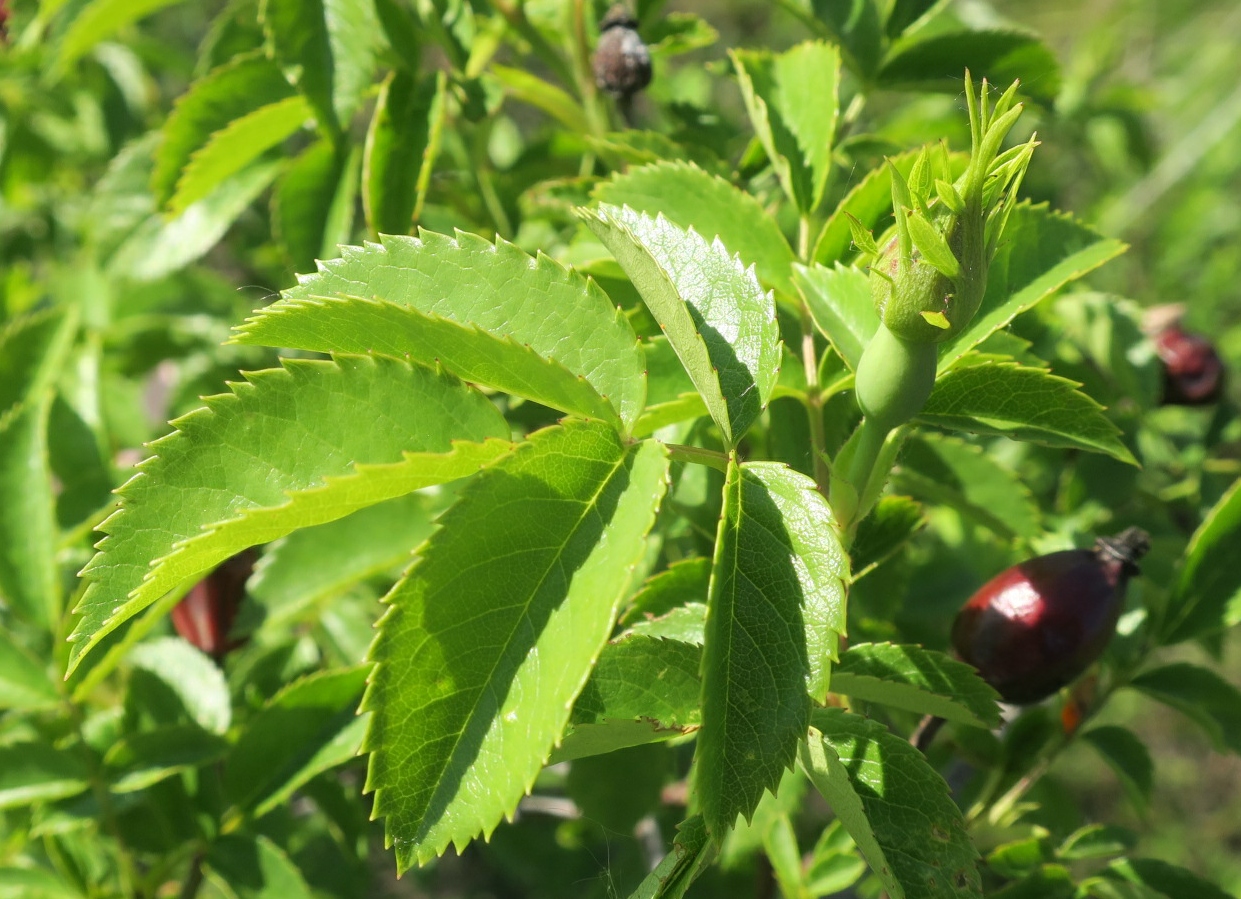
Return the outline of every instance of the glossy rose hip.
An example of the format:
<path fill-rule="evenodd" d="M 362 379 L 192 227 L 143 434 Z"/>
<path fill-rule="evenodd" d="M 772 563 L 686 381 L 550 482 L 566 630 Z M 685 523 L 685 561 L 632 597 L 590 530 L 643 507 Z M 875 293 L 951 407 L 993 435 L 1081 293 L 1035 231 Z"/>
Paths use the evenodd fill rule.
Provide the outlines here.
<path fill-rule="evenodd" d="M 218 660 L 245 641 L 231 638 L 231 632 L 245 595 L 245 586 L 258 555 L 252 549 L 238 554 L 225 561 L 191 589 L 172 611 L 172 623 L 177 633 L 190 643 Z"/>
<path fill-rule="evenodd" d="M 1147 535 L 1134 527 L 1115 537 L 1100 539 L 1093 550 L 1071 550 L 1036 557 L 1011 567 L 988 582 L 964 605 L 953 624 L 952 639 L 955 648 L 1008 703 L 1029 703 L 1041 700 L 1075 679 L 1100 656 L 1112 636 L 1123 604 L 1126 582 L 1139 571 L 1136 563 L 1149 546 Z"/>
<path fill-rule="evenodd" d="M 1224 377 L 1224 365 L 1214 346 L 1205 337 L 1182 330 L 1178 324 L 1164 330 L 1155 337 L 1156 349 L 1164 367 L 1164 388 L 1163 403 L 1173 405 L 1204 405 L 1218 401 L 1222 393 Z"/>

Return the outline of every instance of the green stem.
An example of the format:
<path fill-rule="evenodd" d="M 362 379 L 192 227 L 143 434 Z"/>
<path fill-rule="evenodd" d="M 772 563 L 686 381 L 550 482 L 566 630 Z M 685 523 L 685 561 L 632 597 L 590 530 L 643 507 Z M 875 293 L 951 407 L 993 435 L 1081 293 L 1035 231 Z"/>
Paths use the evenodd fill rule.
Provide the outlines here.
<path fill-rule="evenodd" d="M 514 3 L 509 0 L 492 0 L 492 5 L 505 19 L 513 29 L 518 34 L 529 44 L 532 50 L 556 75 L 566 85 L 574 85 L 574 72 L 562 55 L 538 30 L 524 13 L 524 4 Z"/>
<path fill-rule="evenodd" d="M 666 444 L 671 460 L 705 465 L 727 473 L 729 462 L 729 456 L 720 452 L 703 448 L 677 444 Z"/>
<path fill-rule="evenodd" d="M 123 839 L 117 820 L 115 808 L 100 766 L 87 744 L 84 731 L 84 718 L 81 707 L 66 696 L 63 700 L 69 718 L 73 723 L 78 739 L 87 750 L 89 785 L 98 807 L 105 828 L 115 841 L 121 891 L 124 896 L 133 897 L 138 895 L 135 891 L 135 867 L 132 856 Z"/>
<path fill-rule="evenodd" d="M 823 417 L 823 396 L 819 375 L 818 354 L 814 338 L 815 326 L 808 306 L 804 301 L 801 306 L 801 327 L 802 331 L 801 352 L 807 386 L 804 398 L 808 419 L 812 454 L 814 477 L 819 490 L 826 498 L 829 494 L 830 482 L 830 470 L 826 460 L 826 438 Z M 811 223 L 809 216 L 802 215 L 799 224 L 798 256 L 804 263 L 810 255 Z"/>

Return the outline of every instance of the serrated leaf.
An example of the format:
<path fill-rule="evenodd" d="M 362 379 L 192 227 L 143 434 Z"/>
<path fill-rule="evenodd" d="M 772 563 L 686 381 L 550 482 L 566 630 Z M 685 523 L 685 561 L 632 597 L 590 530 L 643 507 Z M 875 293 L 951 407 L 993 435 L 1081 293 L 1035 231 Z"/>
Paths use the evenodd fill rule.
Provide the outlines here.
<path fill-rule="evenodd" d="M 705 623 L 707 608 L 706 603 L 692 602 L 671 610 L 661 616 L 639 620 L 630 626 L 627 633 L 642 635 L 680 641 L 701 646 L 705 639 Z"/>
<path fill-rule="evenodd" d="M 300 872 L 283 850 L 263 835 L 227 834 L 213 840 L 203 863 L 207 881 L 218 889 L 222 886 L 238 899 L 311 899 L 312 894 Z"/>
<path fill-rule="evenodd" d="M 228 760 L 224 776 L 224 788 L 230 802 L 259 818 L 290 799 L 293 792 L 316 776 L 358 755 L 367 722 L 366 716 L 358 716 L 356 709 L 366 682 L 369 665 L 317 673 L 292 682 L 269 701 L 265 707 L 248 722 Z"/>
<path fill-rule="evenodd" d="M 947 784 L 918 751 L 878 722 L 831 708 L 814 711 L 811 724 L 815 729 L 801 751 L 802 767 L 829 804 L 893 899 L 930 899 L 983 896 L 977 867 L 978 856 L 969 837 L 960 811 L 949 796 Z"/>
<path fill-rule="evenodd" d="M 1119 430 L 1105 415 L 1102 407 L 1091 398 L 1077 390 L 1078 384 L 1039 368 L 1031 368 L 1003 358 L 979 357 L 940 375 L 918 421 L 948 429 L 1008 437 L 1053 447 L 1071 448 L 1107 454 L 1123 462 L 1136 465 L 1136 461 L 1121 440 Z"/>
<path fill-rule="evenodd" d="M 841 49 L 844 62 L 868 84 L 881 59 L 883 47 L 879 5 L 872 0 L 795 0 L 787 5 L 814 15 L 807 23 L 826 36 Z"/>
<path fill-rule="evenodd" d="M 941 179 L 936 179 L 934 186 L 938 197 L 943 204 L 954 213 L 959 214 L 964 210 L 964 201 L 955 187 L 955 186 Z"/>
<path fill-rule="evenodd" d="M 1152 698 L 1180 711 L 1201 727 L 1218 751 L 1230 751 L 1241 756 L 1241 691 L 1211 670 L 1188 663 L 1174 663 L 1141 673 L 1131 681 L 1130 685 Z"/>
<path fill-rule="evenodd" d="M 629 170 L 597 185 L 591 194 L 597 201 L 615 206 L 625 206 L 652 216 L 660 214 L 683 229 L 692 229 L 706 238 L 718 237 L 730 254 L 738 255 L 745 264 L 753 264 L 761 281 L 787 295 L 793 294 L 790 272 L 794 254 L 777 223 L 754 197 L 725 180 L 688 162 L 662 162 Z"/>
<path fill-rule="evenodd" d="M 734 826 L 739 815 L 749 820 L 765 790 L 774 790 L 795 756 L 797 743 L 804 738 L 809 712 L 808 694 L 823 699 L 839 635 L 845 631 L 844 582 L 849 570 L 826 503 L 809 478 L 775 463 L 730 463 L 713 563 L 703 657 L 702 727 L 697 752 L 696 788 L 709 829 L 718 839 Z"/>
<path fill-rule="evenodd" d="M 263 0 L 260 15 L 271 48 L 286 76 L 309 101 L 321 123 L 334 131 L 345 130 L 371 83 L 376 64 L 377 36 L 380 31 L 374 3 L 369 0 Z"/>
<path fill-rule="evenodd" d="M 128 661 L 133 668 L 147 672 L 163 683 L 180 702 L 180 706 L 198 726 L 209 733 L 224 734 L 230 728 L 232 711 L 228 686 L 220 669 L 207 655 L 179 637 L 163 637 L 139 644 L 129 652 Z"/>
<path fill-rule="evenodd" d="M 730 51 L 750 120 L 786 193 L 803 215 L 813 213 L 822 200 L 830 172 L 838 106 L 840 55 L 838 48 L 824 42 L 804 42 L 779 55 L 763 51 Z"/>
<path fill-rule="evenodd" d="M 110 747 L 103 762 L 110 770 L 110 790 L 115 793 L 124 793 L 142 790 L 162 780 L 188 770 L 215 762 L 224 757 L 231 745 L 228 741 L 197 726 L 181 724 L 165 726 L 150 731 L 128 734 Z"/>
<path fill-rule="evenodd" d="M 1071 281 L 1081 277 L 1123 252 L 1127 246 L 1116 240 L 1103 237 L 1067 215 L 1051 212 L 1045 204 L 1021 203 L 1014 208 L 1005 230 L 1003 240 L 989 268 L 987 288 L 981 306 L 972 321 L 941 350 L 939 364 L 940 372 L 955 366 L 967 352 L 1027 310 Z"/>
<path fill-rule="evenodd" d="M 529 347 L 532 353 L 563 366 L 609 401 L 626 425 L 632 425 L 642 410 L 646 388 L 642 352 L 630 325 L 596 284 L 544 256 L 531 257 L 503 239 L 493 243 L 459 231 L 454 238 L 421 230 L 418 237 L 382 236 L 380 244 L 344 248 L 342 258 L 324 264 L 318 273 L 302 277 L 298 286 L 285 291 L 283 300 L 265 308 L 237 331 L 236 342 L 264 344 L 266 330 L 285 317 L 314 320 L 322 311 L 305 302 L 313 297 L 359 297 L 386 301 Z M 385 340 L 384 333 L 370 335 L 370 339 Z M 327 351 L 327 345 L 303 347 Z"/>
<path fill-rule="evenodd" d="M 701 720 L 699 708 L 700 688 L 699 670 L 701 658 L 700 647 L 683 642 L 644 635 L 629 634 L 609 643 L 602 652 L 593 672 L 574 704 L 569 727 L 560 745 L 552 754 L 549 763 L 601 754 L 625 747 L 675 738 L 696 730 Z"/>
<path fill-rule="evenodd" d="M 157 280 L 197 260 L 217 244 L 236 220 L 270 185 L 282 168 L 282 162 L 259 162 L 225 181 L 207 197 L 195 203 L 175 218 L 167 221 L 162 214 L 152 214 L 125 239 L 109 261 L 108 272 L 111 276 L 145 282 Z"/>
<path fill-rule="evenodd" d="M 1146 746 L 1133 732 L 1123 727 L 1111 725 L 1093 727 L 1080 735 L 1080 739 L 1095 749 L 1116 774 L 1125 790 L 1139 810 L 1144 809 L 1149 801 L 1153 783 L 1154 765 Z"/>
<path fill-rule="evenodd" d="M 886 58 L 877 75 L 877 84 L 888 89 L 960 93 L 962 72 L 968 69 L 975 78 L 986 77 L 993 85 L 1007 85 L 1020 78 L 1023 93 L 1044 103 L 1050 103 L 1058 94 L 1060 82 L 1059 66 L 1053 53 L 1036 35 L 1013 30 L 953 30 L 901 45 Z"/>
<path fill-rule="evenodd" d="M 57 59 L 57 67 L 62 71 L 68 68 L 91 50 L 94 46 L 115 34 L 127 25 L 179 1 L 177 0 L 93 0 L 78 9 L 70 25 L 61 39 Z"/>
<path fill-rule="evenodd" d="M 176 586 L 208 570 L 242 548 L 273 540 L 295 529 L 337 519 L 367 505 L 470 474 L 508 449 L 508 425 L 487 399 L 440 373 L 386 357 L 342 357 L 332 362 L 286 361 L 282 368 L 248 374 L 246 382 L 231 385 L 233 393 L 207 399 L 207 406 L 176 421 L 176 431 L 151 445 L 156 453 L 120 491 L 123 506 L 99 528 L 108 535 L 83 573 L 91 582 L 77 609 L 81 617 L 74 633 L 70 669 L 105 635 Z"/>
<path fill-rule="evenodd" d="M 927 523 L 921 505 L 907 496 L 887 495 L 880 498 L 874 509 L 859 523 L 850 553 L 855 581 L 871 567 L 881 564 L 901 547 Z"/>
<path fill-rule="evenodd" d="M 279 241 L 296 272 L 314 269 L 316 260 L 333 258 L 339 254 L 338 245 L 347 242 L 352 228 L 353 203 L 357 187 L 359 156 L 356 150 L 342 155 L 328 140 L 321 140 L 304 151 L 284 170 L 272 196 L 272 223 Z M 342 206 L 347 208 L 347 214 L 342 214 Z"/>
<path fill-rule="evenodd" d="M 0 747 L 0 810 L 37 804 L 78 795 L 89 788 L 88 773 L 76 754 L 56 748 L 49 743 L 35 742 L 16 742 Z"/>
<path fill-rule="evenodd" d="M 851 370 L 855 370 L 865 348 L 878 329 L 879 319 L 875 311 L 868 275 L 860 269 L 836 264 L 833 269 L 818 265 L 811 267 L 795 265 L 794 277 L 817 328 L 831 343 L 836 352 Z"/>
<path fill-rule="evenodd" d="M 663 335 L 641 342 L 646 363 L 648 388 L 646 406 L 633 428 L 634 437 L 647 436 L 666 426 L 706 416 L 708 411 L 705 403 L 669 341 Z"/>
<path fill-rule="evenodd" d="M 183 213 L 195 203 L 206 198 L 220 185 L 302 128 L 312 112 L 302 96 L 290 96 L 246 113 L 210 135 L 202 146 L 193 152 L 181 172 L 174 192 L 167 204 L 168 214 L 174 217 Z"/>
<path fill-rule="evenodd" d="M 0 328 L 0 427 L 16 406 L 41 396 L 59 375 L 66 355 L 74 338 L 78 317 L 72 306 L 65 310 L 55 308 L 12 317 Z"/>
<path fill-rule="evenodd" d="M 914 212 L 906 217 L 906 225 L 915 246 L 925 261 L 946 277 L 955 281 L 960 275 L 960 264 L 942 235 L 921 214 Z"/>
<path fill-rule="evenodd" d="M 406 577 L 393 590 L 370 657 L 377 663 L 362 707 L 374 713 L 365 746 L 371 753 L 367 790 L 375 790 L 375 814 L 385 816 L 388 839 L 396 844 L 398 867 L 403 870 L 492 830 L 515 809 L 568 722 L 570 707 L 606 642 L 666 488 L 668 461 L 663 445 L 649 441 L 629 447 L 607 427 L 572 421 L 538 433 L 467 486 Z"/>
<path fill-rule="evenodd" d="M 950 721 L 977 727 L 994 728 L 1000 725 L 999 695 L 979 677 L 975 669 L 944 654 L 915 645 L 884 644 L 856 644 L 842 654 L 833 671 L 831 687 L 833 692 L 918 713 L 935 715 Z"/>
<path fill-rule="evenodd" d="M 1233 894 L 1227 892 L 1218 885 L 1182 867 L 1157 859 L 1120 859 L 1110 864 L 1104 871 L 1104 875 L 1147 887 L 1168 899 L 1234 899 Z"/>
<path fill-rule="evenodd" d="M 642 588 L 632 599 L 629 607 L 620 618 L 620 623 L 625 625 L 640 621 L 645 617 L 657 617 L 692 602 L 706 603 L 711 567 L 711 559 L 697 557 L 677 561 L 661 572 L 649 578 Z"/>
<path fill-rule="evenodd" d="M 162 139 L 156 153 L 152 185 L 158 203 L 162 205 L 171 198 L 182 172 L 195 152 L 206 146 L 214 134 L 254 111 L 294 96 L 294 92 L 275 64 L 260 52 L 239 56 L 193 83 L 177 102 L 161 130 Z"/>
<path fill-rule="evenodd" d="M 916 497 L 950 507 L 1005 539 L 1034 538 L 1041 533 L 1039 507 L 1029 489 L 1019 477 L 978 446 L 945 435 L 907 441 L 893 480 L 900 489 Z"/>
<path fill-rule="evenodd" d="M 11 632 L 6 629 L 0 629 L 0 710 L 8 709 L 31 710 L 56 705 L 61 699 L 44 665 L 37 660 L 23 647 L 16 642 Z"/>
<path fill-rule="evenodd" d="M 773 297 L 762 290 L 752 268 L 747 269 L 717 240 L 711 243 L 691 229 L 686 232 L 660 215 L 656 219 L 628 208 L 602 205 L 597 211 L 583 211 L 583 218 L 621 264 L 664 331 L 728 444 L 735 445 L 766 406 L 779 376 L 780 342 Z"/>
<path fill-rule="evenodd" d="M 1186 550 L 1168 602 L 1168 623 L 1161 628 L 1162 642 L 1168 644 L 1198 637 L 1241 622 L 1241 567 L 1237 563 L 1238 548 L 1241 544 L 1241 480 L 1237 480 L 1210 511 L 1194 534 Z"/>
<path fill-rule="evenodd" d="M 865 228 L 860 221 L 850 213 L 846 212 L 845 216 L 848 222 L 853 243 L 860 253 L 877 256 L 881 253 L 871 231 Z"/>
<path fill-rule="evenodd" d="M 11 609 L 50 633 L 60 621 L 63 599 L 59 572 L 55 557 L 58 532 L 52 474 L 48 455 L 47 428 L 52 396 L 50 389 L 10 409 L 0 417 L 0 594 Z"/>
<path fill-rule="evenodd" d="M 681 899 L 702 870 L 715 858 L 716 845 L 710 837 L 704 821 L 701 815 L 695 815 L 679 825 L 672 849 L 631 895 L 628 899 Z"/>
<path fill-rule="evenodd" d="M 415 74 L 399 69 L 393 71 L 384 83 L 367 133 L 363 172 L 363 202 L 367 221 L 372 233 L 408 234 L 421 215 L 440 145 L 447 107 L 446 100 L 447 78 L 443 72 L 418 78 Z"/>
<path fill-rule="evenodd" d="M 358 297 L 309 297 L 305 299 L 289 299 L 266 309 L 243 326 L 237 341 L 335 353 L 381 353 L 437 365 L 468 382 L 491 387 L 571 413 L 619 425 L 618 413 L 587 379 L 554 359 L 546 358 L 507 335 L 502 336 L 407 305 Z"/>
<path fill-rule="evenodd" d="M 358 581 L 397 568 L 411 561 L 414 549 L 432 534 L 434 514 L 442 500 L 416 492 L 369 506 L 333 522 L 297 530 L 266 548 L 246 586 L 247 594 L 263 607 L 263 629 L 276 630 L 286 627 Z"/>

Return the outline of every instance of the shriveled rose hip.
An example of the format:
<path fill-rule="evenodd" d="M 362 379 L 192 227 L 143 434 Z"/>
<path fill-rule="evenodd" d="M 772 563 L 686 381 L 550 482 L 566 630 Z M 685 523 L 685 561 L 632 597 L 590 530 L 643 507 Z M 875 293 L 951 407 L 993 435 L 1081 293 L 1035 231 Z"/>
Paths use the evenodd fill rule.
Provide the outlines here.
<path fill-rule="evenodd" d="M 613 96 L 626 99 L 645 88 L 651 81 L 652 67 L 649 51 L 636 30 L 638 23 L 624 4 L 616 4 L 600 23 L 600 35 L 593 59 L 593 70 L 597 86 Z"/>
<path fill-rule="evenodd" d="M 1126 584 L 1139 570 L 1136 563 L 1149 547 L 1149 536 L 1135 527 L 1115 537 L 1098 539 L 1094 550 L 1069 550 L 1036 557 L 1009 568 L 981 587 L 959 612 L 952 628 L 952 643 L 962 659 L 976 667 L 983 678 L 1008 702 L 1019 704 L 1038 702 L 1074 680 L 1100 656 L 1113 634 L 1123 605 Z"/>

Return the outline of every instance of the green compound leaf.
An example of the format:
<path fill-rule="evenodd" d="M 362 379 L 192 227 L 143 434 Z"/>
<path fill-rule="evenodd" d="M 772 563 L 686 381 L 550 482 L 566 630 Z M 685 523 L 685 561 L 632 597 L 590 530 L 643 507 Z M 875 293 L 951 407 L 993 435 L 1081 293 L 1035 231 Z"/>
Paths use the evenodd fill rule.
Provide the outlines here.
<path fill-rule="evenodd" d="M 373 714 L 365 748 L 372 752 L 366 789 L 375 791 L 375 814 L 384 816 L 400 870 L 428 861 L 452 845 L 459 849 L 479 834 L 489 835 L 505 815 L 511 815 L 568 723 L 571 706 L 604 647 L 667 486 L 668 452 L 655 441 L 626 446 L 611 429 L 581 421 L 543 430 L 465 488 L 458 503 L 440 519 L 441 529 L 424 545 L 417 563 L 391 593 L 371 655 L 377 664 L 362 707 Z"/>
<path fill-rule="evenodd" d="M 1218 751 L 1228 751 L 1241 756 L 1241 691 L 1211 670 L 1188 663 L 1174 663 L 1141 673 L 1129 685 L 1150 697 L 1180 711 L 1202 728 Z"/>
<path fill-rule="evenodd" d="M 49 743 L 35 742 L 19 742 L 0 747 L 0 810 L 71 797 L 89 789 L 88 771 L 74 753 L 59 749 Z"/>
<path fill-rule="evenodd" d="M 706 238 L 718 237 L 729 253 L 737 255 L 746 264 L 753 264 L 761 282 L 787 295 L 794 296 L 790 274 L 794 254 L 775 220 L 754 197 L 723 179 L 687 162 L 663 162 L 631 169 L 595 187 L 592 195 L 597 201 L 615 206 L 626 206 L 652 216 L 660 214 L 683 229 L 692 229 Z"/>
<path fill-rule="evenodd" d="M 312 899 L 313 894 L 298 869 L 283 850 L 263 835 L 231 834 L 219 837 L 213 841 L 203 863 L 206 880 L 214 886 L 218 894 L 235 896 L 239 899 Z"/>
<path fill-rule="evenodd" d="M 350 152 L 340 152 L 327 140 L 321 140 L 304 151 L 285 168 L 272 195 L 272 220 L 278 239 L 295 271 L 306 271 L 314 268 L 316 260 L 333 258 L 339 255 L 339 245 L 348 241 L 352 227 L 361 160 L 361 154 L 356 147 Z"/>
<path fill-rule="evenodd" d="M 1039 507 L 1026 484 L 1012 471 L 1002 465 L 980 447 L 947 435 L 926 435 L 906 442 L 894 480 L 901 490 L 921 499 L 952 508 L 1006 540 L 1034 538 L 1041 533 Z"/>
<path fill-rule="evenodd" d="M 754 272 L 729 254 L 719 239 L 711 243 L 691 229 L 687 232 L 661 216 L 654 218 L 629 208 L 604 205 L 596 211 L 582 210 L 583 218 L 625 270 L 664 331 L 728 444 L 735 445 L 769 402 L 780 372 L 781 350 L 773 296 L 762 291 Z"/>
<path fill-rule="evenodd" d="M 681 899 L 699 874 L 715 859 L 716 845 L 710 837 L 702 815 L 695 815 L 679 825 L 672 849 L 631 895 L 628 899 Z"/>
<path fill-rule="evenodd" d="M 630 634 L 608 644 L 600 655 L 594 670 L 574 705 L 569 730 L 549 761 L 556 762 L 608 752 L 629 746 L 670 739 L 696 730 L 701 720 L 699 708 L 701 685 L 699 674 L 701 651 L 699 646 L 650 636 Z"/>
<path fill-rule="evenodd" d="M 244 325 L 238 342 L 330 352 L 357 353 L 374 352 L 436 364 L 466 381 L 534 400 L 556 409 L 619 425 L 616 411 L 584 377 L 507 336 L 502 337 L 410 306 L 356 297 L 311 297 L 280 302 Z"/>
<path fill-rule="evenodd" d="M 620 622 L 626 625 L 641 621 L 645 618 L 661 616 L 677 608 L 693 603 L 705 603 L 707 598 L 711 564 L 710 559 L 698 557 L 679 560 L 649 579 L 632 599 L 629 607 L 621 617 Z"/>
<path fill-rule="evenodd" d="M 438 155 L 447 106 L 446 98 L 447 78 L 443 72 L 421 78 L 398 68 L 384 82 L 366 138 L 363 178 L 364 185 L 363 198 L 367 222 L 373 233 L 408 234 L 419 217 L 430 185 L 431 174 Z"/>
<path fill-rule="evenodd" d="M 1103 872 L 1104 876 L 1148 887 L 1167 899 L 1235 899 L 1234 895 L 1225 891 L 1215 884 L 1184 868 L 1156 859 L 1118 859 L 1110 864 Z"/>
<path fill-rule="evenodd" d="M 977 80 L 985 77 L 994 85 L 1006 86 L 1020 78 L 1023 94 L 1045 103 L 1053 102 L 1059 90 L 1060 80 L 1059 66 L 1053 53 L 1037 36 L 1017 31 L 996 29 L 952 31 L 903 45 L 887 58 L 877 76 L 877 85 L 889 89 L 959 93 L 962 73 L 967 68 Z"/>
<path fill-rule="evenodd" d="M 855 581 L 861 578 L 871 566 L 878 566 L 890 557 L 927 524 L 921 505 L 909 497 L 889 494 L 880 498 L 871 512 L 858 525 L 856 534 L 850 553 Z"/>
<path fill-rule="evenodd" d="M 128 25 L 180 0 L 93 0 L 79 8 L 61 40 L 57 60 L 57 68 L 63 71 L 85 55 L 96 45 L 115 34 Z M 41 9 L 52 9 L 50 4 L 41 4 Z"/>
<path fill-rule="evenodd" d="M 426 317 L 444 320 L 506 340 L 568 370 L 610 403 L 626 426 L 631 426 L 643 409 L 646 385 L 642 352 L 630 324 L 594 282 L 541 255 L 531 257 L 503 239 L 493 244 L 483 238 L 460 232 L 454 238 L 421 230 L 418 237 L 382 236 L 379 244 L 344 248 L 342 258 L 323 264 L 317 274 L 300 277 L 298 286 L 285 291 L 283 299 L 261 311 L 238 330 L 236 342 L 334 351 L 331 322 L 324 332 L 321 321 L 338 309 L 355 318 L 358 305 L 306 302 L 315 297 L 361 297 L 406 307 Z M 313 345 L 281 342 L 285 337 L 308 330 L 319 335 Z M 366 332 L 364 348 L 369 349 L 373 340 L 386 341 L 387 318 L 377 321 L 381 333 Z M 421 322 L 411 313 L 406 329 L 437 328 L 435 321 Z M 469 345 L 473 339 L 458 330 L 454 343 Z M 442 355 L 430 347 L 422 361 L 433 362 Z M 438 329 L 434 339 L 448 339 L 448 329 Z"/>
<path fill-rule="evenodd" d="M 319 672 L 296 681 L 284 688 L 249 722 L 228 759 L 224 780 L 225 792 L 231 802 L 258 818 L 289 800 L 294 791 L 315 777 L 358 755 L 368 719 L 355 713 L 370 666 L 360 667 Z"/>
<path fill-rule="evenodd" d="M 174 775 L 218 761 L 228 753 L 232 745 L 224 738 L 208 732 L 193 724 L 176 724 L 128 734 L 110 747 L 103 760 L 109 770 L 111 792 L 122 793 L 139 791 Z"/>
<path fill-rule="evenodd" d="M 923 714 L 933 714 L 947 720 L 978 727 L 994 728 L 1000 725 L 999 695 L 979 677 L 975 669 L 944 654 L 915 645 L 857 644 L 842 654 L 832 673 L 832 692 Z"/>
<path fill-rule="evenodd" d="M 1131 731 L 1121 726 L 1108 725 L 1091 728 L 1080 735 L 1080 739 L 1095 749 L 1116 774 L 1125 790 L 1139 811 L 1144 810 L 1149 801 L 1153 783 L 1154 765 L 1146 745 Z"/>
<path fill-rule="evenodd" d="M 1237 565 L 1237 549 L 1241 544 L 1241 480 L 1238 480 L 1213 507 L 1190 541 L 1169 601 L 1170 625 L 1163 628 L 1162 642 L 1174 643 L 1200 636 L 1241 622 L 1241 565 Z"/>
<path fill-rule="evenodd" d="M 777 56 L 765 51 L 730 51 L 749 117 L 784 190 L 802 214 L 813 213 L 822 200 L 832 165 L 831 157 L 838 110 L 838 92 L 841 60 L 839 50 L 826 42 L 804 42 Z"/>
<path fill-rule="evenodd" d="M 1104 238 L 1066 214 L 1050 212 L 1046 204 L 1022 203 L 1013 208 L 999 248 L 989 268 L 987 288 L 981 305 L 972 322 L 941 350 L 939 364 L 940 372 L 954 367 L 969 350 L 1069 282 L 1082 277 L 1124 251 L 1127 246 L 1118 240 Z M 959 71 L 954 77 L 959 81 Z"/>
<path fill-rule="evenodd" d="M 53 394 L 49 389 L 41 396 L 11 408 L 0 420 L 0 594 L 10 608 L 49 632 L 54 630 L 62 612 L 62 593 L 56 554 L 58 532 L 52 471 L 48 453 L 48 423 Z"/>
<path fill-rule="evenodd" d="M 975 354 L 937 379 L 934 389 L 917 421 L 947 429 L 1007 437 L 1053 447 L 1072 448 L 1107 454 L 1123 462 L 1137 465 L 1136 461 L 1120 439 L 1119 430 L 1106 416 L 1102 406 L 1077 389 L 1078 384 L 1039 368 L 1025 367 L 1007 358 Z"/>
<path fill-rule="evenodd" d="M 814 730 L 799 755 L 802 767 L 837 815 L 892 899 L 982 899 L 981 880 L 977 870 L 978 854 L 968 836 L 961 812 L 949 796 L 947 784 L 916 749 L 875 721 L 835 709 L 815 710 L 811 721 Z"/>
<path fill-rule="evenodd" d="M 304 98 L 292 95 L 246 113 L 210 135 L 204 144 L 192 153 L 181 173 L 174 192 L 167 205 L 169 216 L 180 215 L 197 202 L 207 197 L 222 183 L 243 170 L 252 162 L 302 128 L 312 114 Z"/>
<path fill-rule="evenodd" d="M 120 491 L 123 506 L 99 528 L 108 535 L 83 573 L 91 582 L 77 609 L 81 617 L 73 636 L 70 671 L 102 637 L 182 583 L 206 571 L 242 548 L 271 541 L 296 529 L 330 521 L 377 502 L 471 474 L 510 448 L 508 424 L 488 400 L 444 374 L 386 357 L 342 357 L 332 362 L 285 361 L 283 368 L 251 373 L 228 394 L 206 399 L 206 406 L 174 422 L 178 430 L 150 445 L 156 453 Z"/>
<path fill-rule="evenodd" d="M 876 332 L 880 323 L 875 311 L 868 275 L 860 269 L 836 263 L 835 268 L 795 266 L 794 279 L 809 309 L 816 327 L 829 341 L 851 371 L 855 371 L 864 349 Z"/>
<path fill-rule="evenodd" d="M 807 477 L 775 463 L 739 464 L 729 466 L 713 565 L 703 656 L 703 726 L 698 739 L 696 788 L 709 829 L 718 839 L 735 825 L 739 814 L 749 820 L 765 790 L 774 790 L 795 756 L 798 742 L 804 739 L 810 706 L 807 694 L 824 699 L 839 634 L 844 633 L 846 558 L 838 540 L 827 504 Z"/>
<path fill-rule="evenodd" d="M 0 332 L 0 424 L 12 413 L 15 406 L 40 396 L 57 379 L 76 332 L 77 317 L 71 308 L 67 310 L 52 309 L 15 317 L 6 322 Z"/>
<path fill-rule="evenodd" d="M 703 417 L 708 414 L 707 407 L 670 342 L 662 335 L 642 342 L 642 347 L 646 359 L 648 387 L 646 407 L 633 428 L 634 437 L 647 436 L 668 425 Z"/>
<path fill-rule="evenodd" d="M 294 96 L 294 92 L 276 65 L 260 52 L 240 56 L 211 72 L 191 85 L 178 101 L 162 128 L 162 140 L 156 153 L 152 187 L 159 203 L 164 204 L 171 198 L 183 171 L 193 155 L 207 145 L 214 135 L 234 122 L 262 108 Z"/>
<path fill-rule="evenodd" d="M 370 87 L 377 61 L 376 54 L 380 29 L 374 3 L 369 0 L 263 0 L 261 16 L 267 37 L 276 59 L 288 79 L 295 84 L 315 110 L 320 122 L 333 131 L 344 130 Z"/>
<path fill-rule="evenodd" d="M 161 637 L 138 644 L 132 649 L 127 658 L 133 668 L 146 673 L 161 682 L 166 689 L 163 693 L 170 693 L 176 698 L 179 709 L 202 729 L 213 734 L 222 735 L 228 731 L 232 720 L 232 709 L 228 685 L 220 668 L 206 654 L 179 637 Z"/>

